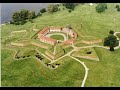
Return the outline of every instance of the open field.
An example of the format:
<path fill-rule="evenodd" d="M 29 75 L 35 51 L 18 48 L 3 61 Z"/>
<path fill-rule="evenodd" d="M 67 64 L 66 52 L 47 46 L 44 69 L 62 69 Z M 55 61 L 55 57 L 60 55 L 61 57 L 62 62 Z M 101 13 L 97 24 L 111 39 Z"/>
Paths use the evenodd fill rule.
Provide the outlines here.
<path fill-rule="evenodd" d="M 96 53 L 94 49 L 95 48 L 84 48 L 77 51 L 74 51 L 72 54 L 72 56 L 80 58 L 80 59 L 83 58 L 91 60 L 99 61 L 99 58 Z"/>
<path fill-rule="evenodd" d="M 4 65 L 6 66 L 2 65 L 2 86 L 77 86 L 79 87 L 83 78 L 84 74 L 84 69 L 82 65 L 81 65 L 77 62 L 68 57 L 63 58 L 61 62 L 61 60 L 57 63 L 60 63 L 60 66 L 56 69 L 52 70 L 45 66 L 40 62 L 37 60 L 33 58 L 27 58 L 23 60 L 20 60 L 16 61 L 13 59 L 11 57 L 12 52 L 10 50 L 6 50 L 6 52 L 3 48 L 2 52 L 3 52 L 2 64 L 6 64 Z M 7 54 L 7 52 L 11 53 L 6 57 L 3 56 Z M 10 74 L 7 74 L 8 73 Z"/>
<path fill-rule="evenodd" d="M 61 10 L 52 14 L 44 13 L 43 15 L 39 17 L 34 19 L 34 23 L 28 22 L 26 24 L 22 25 L 9 25 L 11 24 L 3 25 L 1 26 L 2 30 L 1 31 L 1 41 L 2 47 L 1 45 L 2 51 L 1 49 L 2 76 L 1 78 L 2 82 L 2 86 L 42 86 L 46 87 L 53 86 L 59 87 L 57 86 L 71 86 L 75 87 L 75 86 L 79 87 L 81 86 L 85 71 L 83 66 L 78 62 L 68 56 L 66 56 L 55 62 L 53 64 L 59 63 L 60 64 L 57 68 L 53 69 L 48 68 L 44 63 L 49 62 L 47 58 L 42 55 L 40 55 L 44 58 L 45 62 L 42 62 L 34 56 L 34 53 L 31 53 L 32 56 L 29 58 L 25 58 L 18 60 L 14 59 L 15 54 L 18 50 L 22 51 L 18 54 L 21 55 L 25 55 L 32 51 L 30 50 L 37 50 L 43 54 L 45 54 L 45 51 L 52 45 L 41 42 L 37 37 L 37 32 L 48 26 L 58 26 L 65 27 L 69 24 L 78 35 L 78 37 L 74 45 L 78 47 L 86 46 L 90 45 L 78 42 L 82 40 L 88 41 L 97 40 L 99 39 L 104 40 L 104 38 L 108 36 L 110 30 L 113 30 L 115 32 L 120 32 L 120 12 L 118 12 L 114 7 L 118 4 L 116 3 L 111 3 L 107 4 L 108 8 L 105 12 L 101 13 L 97 13 L 95 9 L 95 8 L 97 4 L 93 4 L 93 6 L 88 5 L 87 3 L 82 5 L 76 6 L 75 10 L 70 13 L 69 13 L 67 9 L 63 10 L 63 6 L 60 6 Z M 108 86 L 120 86 L 120 48 L 114 51 L 115 52 L 109 52 L 111 51 L 101 48 L 94 48 L 94 51 L 93 58 L 96 53 L 100 61 L 88 60 L 90 59 L 77 58 L 80 60 L 84 62 L 85 64 L 89 69 L 88 77 L 87 78 L 85 83 L 85 87 L 96 86 L 103 86 L 101 87 Z M 65 51 L 65 55 L 69 52 L 73 50 L 73 49 L 74 48 L 69 45 L 61 45 L 62 47 Z M 22 46 L 11 45 L 11 42 L 29 44 L 27 45 L 22 47 Z M 103 42 L 101 42 L 96 45 L 103 45 Z M 57 36 L 57 40 L 58 38 L 62 39 L 61 37 Z M 81 51 L 76 54 L 81 54 L 82 51 Z M 24 34 L 22 30 L 26 30 Z M 80 24 L 82 23 L 82 29 L 80 25 Z M 120 36 L 119 34 L 117 34 L 118 38 Z M 53 38 L 56 37 L 54 34 Z M 33 30 L 33 28 L 38 30 Z M 86 50 L 83 50 L 83 54 L 84 52 Z M 12 34 L 13 36 L 10 35 Z"/>
<path fill-rule="evenodd" d="M 53 35 L 51 36 L 50 37 L 50 38 L 63 41 L 64 40 L 63 36 L 59 35 Z"/>
<path fill-rule="evenodd" d="M 89 74 L 85 84 L 86 87 L 92 86 L 91 87 L 97 86 L 95 87 L 113 87 L 117 86 L 118 88 L 120 85 L 120 64 L 119 66 L 120 60 L 120 48 L 114 52 L 111 52 L 107 50 L 100 48 L 95 48 L 96 52 L 97 52 L 98 56 L 100 59 L 100 61 L 98 62 L 90 61 L 92 60 L 80 59 L 81 60 L 85 62 L 85 63 L 89 68 Z"/>

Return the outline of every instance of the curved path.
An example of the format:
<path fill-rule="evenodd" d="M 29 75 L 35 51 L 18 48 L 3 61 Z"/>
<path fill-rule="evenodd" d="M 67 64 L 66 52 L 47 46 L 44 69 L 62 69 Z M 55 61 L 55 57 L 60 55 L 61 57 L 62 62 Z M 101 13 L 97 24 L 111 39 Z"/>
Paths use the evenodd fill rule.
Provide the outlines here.
<path fill-rule="evenodd" d="M 87 68 L 87 66 L 83 63 L 85 62 L 83 62 L 78 59 L 71 56 L 69 56 L 80 63 L 84 66 L 85 70 L 85 75 L 83 80 L 82 83 L 81 87 L 84 87 L 84 85 L 88 75 L 88 72 L 89 68 Z"/>

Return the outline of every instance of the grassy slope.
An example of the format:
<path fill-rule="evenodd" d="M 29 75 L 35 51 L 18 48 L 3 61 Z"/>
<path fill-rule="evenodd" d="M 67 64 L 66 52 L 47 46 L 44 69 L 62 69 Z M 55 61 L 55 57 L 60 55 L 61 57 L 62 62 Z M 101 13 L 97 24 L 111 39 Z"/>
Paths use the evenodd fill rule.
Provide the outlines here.
<path fill-rule="evenodd" d="M 52 70 L 48 68 L 42 64 L 37 60 L 33 58 L 29 59 L 20 60 L 16 61 L 10 56 L 12 54 L 10 54 L 6 57 L 7 58 L 3 57 L 2 62 L 2 86 L 80 86 L 83 78 L 84 76 L 84 67 L 82 65 L 68 57 L 65 57 L 63 60 L 62 58 L 62 63 L 57 69 L 53 70 Z M 9 54 L 12 51 L 6 50 L 7 51 L 6 53 L 4 49 L 2 49 L 2 52 L 5 52 L 1 55 L 3 56 L 8 52 Z"/>
<path fill-rule="evenodd" d="M 85 86 L 103 86 L 101 87 L 106 86 L 120 86 L 120 64 L 119 66 L 120 60 L 120 49 L 116 50 L 115 52 L 111 52 L 107 50 L 100 48 L 95 48 L 97 52 L 100 59 L 100 61 L 99 62 L 89 61 L 91 60 L 80 59 L 85 62 L 85 63 L 89 69 L 89 74 L 85 84 Z"/>
<path fill-rule="evenodd" d="M 88 4 L 82 5 L 80 5 L 77 7 L 75 9 L 72 13 L 68 13 L 68 12 L 66 9 L 62 11 L 57 12 L 50 15 L 49 15 L 46 13 L 40 17 L 39 17 L 35 19 L 34 20 L 35 23 L 31 23 L 29 22 L 24 25 L 18 25 L 20 26 L 14 25 L 8 25 L 2 26 L 1 36 L 3 41 L 6 39 L 10 38 L 13 39 L 10 37 L 10 33 L 13 31 L 22 30 L 26 30 L 30 33 L 25 37 L 24 36 L 25 40 L 27 37 L 27 39 L 34 35 L 36 32 L 32 30 L 32 28 L 36 28 L 41 29 L 44 27 L 52 25 L 53 26 L 65 26 L 68 24 L 70 24 L 77 33 L 78 34 L 87 35 L 85 36 L 89 35 L 102 39 L 108 35 L 108 33 L 111 29 L 115 31 L 120 31 L 119 29 L 120 27 L 120 21 L 119 23 L 120 17 L 120 13 L 116 10 L 115 9 L 115 5 L 117 4 L 113 3 L 115 4 L 108 4 L 108 8 L 105 12 L 100 14 L 95 11 L 95 6 L 97 5 L 89 6 Z M 120 53 L 120 49 L 115 52 L 112 53 L 107 50 L 101 49 L 96 49 L 101 60 L 98 62 L 91 61 L 82 59 L 87 65 L 89 69 L 90 67 L 89 74 L 85 86 L 119 86 L 120 84 L 119 73 L 120 75 L 119 68 L 120 70 L 118 63 L 119 65 L 119 60 L 118 60 L 120 56 L 119 53 Z M 37 76 L 42 75 L 38 72 L 39 73 L 35 73 L 40 70 L 42 70 L 40 68 L 47 72 L 44 66 L 44 68 L 40 67 L 39 63 L 34 62 L 33 59 L 20 61 L 20 63 L 18 62 L 13 62 L 12 54 L 10 57 L 6 58 L 7 55 L 13 51 L 9 51 L 4 49 L 2 51 L 2 85 L 31 85 L 31 82 L 37 83 L 36 86 L 44 86 L 46 83 L 42 77 L 42 76 L 39 77 L 39 78 L 44 81 L 41 81 L 41 85 L 38 85 L 37 81 L 38 82 L 40 83 L 39 79 L 36 77 L 36 79 L 29 81 L 29 80 L 32 76 L 31 75 L 33 69 L 34 71 L 34 68 L 36 72 L 34 72 L 36 76 Z M 33 68 L 33 64 L 39 66 L 39 69 L 34 66 Z M 53 84 L 52 86 L 59 86 L 60 84 Z M 84 24 L 81 30 L 80 23 Z M 26 77 L 25 79 L 21 76 L 25 76 Z M 15 80 L 19 80 L 18 81 L 17 83 Z M 22 81 L 20 82 L 19 82 L 20 79 Z M 62 83 L 61 86 L 64 85 Z M 68 85 L 72 85 L 74 84 L 70 84 Z M 80 36 L 79 39 L 81 39 Z M 113 85 L 111 84 L 112 82 L 113 84 Z M 28 72 L 25 71 L 27 70 Z M 15 75 L 16 77 L 13 76 Z M 20 70 L 19 68 L 20 66 Z M 9 72 L 9 76 L 8 74 Z M 10 82 L 9 80 L 10 78 Z M 11 82 L 12 80 L 12 84 Z"/>

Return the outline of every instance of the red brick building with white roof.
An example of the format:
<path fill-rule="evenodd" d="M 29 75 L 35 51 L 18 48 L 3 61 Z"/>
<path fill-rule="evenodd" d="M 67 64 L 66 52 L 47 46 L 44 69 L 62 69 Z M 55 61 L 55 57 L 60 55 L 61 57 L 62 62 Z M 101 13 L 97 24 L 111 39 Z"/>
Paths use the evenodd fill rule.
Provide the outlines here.
<path fill-rule="evenodd" d="M 73 43 L 76 39 L 77 38 L 77 34 L 75 33 L 71 30 L 68 32 L 66 28 L 56 27 L 52 27 L 54 26 L 46 28 L 45 28 L 39 32 L 38 37 L 40 40 L 40 41 L 53 45 L 57 44 L 57 40 L 49 38 L 50 37 L 46 37 L 47 34 L 51 32 L 61 32 L 68 33 L 68 35 L 73 39 L 68 40 L 62 43 L 66 44 L 70 44 Z"/>

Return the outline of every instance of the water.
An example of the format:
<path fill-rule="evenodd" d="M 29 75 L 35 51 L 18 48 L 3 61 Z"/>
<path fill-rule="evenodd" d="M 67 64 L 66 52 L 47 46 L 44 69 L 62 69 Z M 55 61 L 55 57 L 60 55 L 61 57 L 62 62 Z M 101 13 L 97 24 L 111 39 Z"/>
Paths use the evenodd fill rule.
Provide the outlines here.
<path fill-rule="evenodd" d="M 9 22 L 12 18 L 12 15 L 13 13 L 22 9 L 26 9 L 31 11 L 35 11 L 37 15 L 37 13 L 41 10 L 39 9 L 45 8 L 51 3 L 1 3 L 1 7 L 2 5 L 1 10 L 1 23 Z M 56 4 L 55 2 L 54 4 Z"/>

